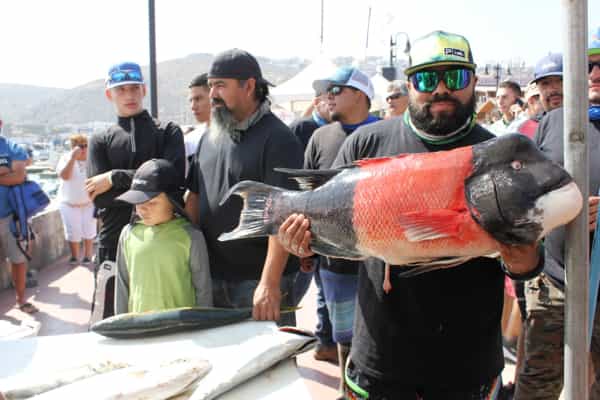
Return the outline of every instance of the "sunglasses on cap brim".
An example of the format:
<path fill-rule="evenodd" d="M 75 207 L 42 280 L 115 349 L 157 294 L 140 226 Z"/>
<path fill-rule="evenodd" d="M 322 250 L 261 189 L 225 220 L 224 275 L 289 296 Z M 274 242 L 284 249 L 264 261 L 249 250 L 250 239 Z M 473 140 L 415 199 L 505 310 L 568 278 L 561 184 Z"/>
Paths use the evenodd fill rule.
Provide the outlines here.
<path fill-rule="evenodd" d="M 417 91 L 425 93 L 431 93 L 436 89 L 442 80 L 449 90 L 455 91 L 465 89 L 470 83 L 472 72 L 472 70 L 465 68 L 452 68 L 454 69 L 442 70 L 425 70 L 416 72 L 409 77 L 413 86 Z"/>
<path fill-rule="evenodd" d="M 116 84 L 124 82 L 137 82 L 142 83 L 143 81 L 142 74 L 138 71 L 133 70 L 129 71 L 117 71 L 112 73 L 109 78 L 109 84 Z"/>

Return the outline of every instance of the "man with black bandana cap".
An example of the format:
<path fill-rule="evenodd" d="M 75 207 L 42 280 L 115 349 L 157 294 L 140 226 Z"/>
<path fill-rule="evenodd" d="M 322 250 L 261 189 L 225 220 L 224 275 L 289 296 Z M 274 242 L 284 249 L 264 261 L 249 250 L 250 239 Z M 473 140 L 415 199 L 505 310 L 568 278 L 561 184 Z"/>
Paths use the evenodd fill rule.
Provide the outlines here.
<path fill-rule="evenodd" d="M 91 135 L 88 145 L 88 156 L 86 188 L 95 205 L 102 223 L 98 237 L 96 265 L 100 265 L 106 260 L 115 261 L 119 236 L 124 226 L 128 224 L 134 211 L 130 204 L 114 200 L 130 188 L 133 176 L 137 168 L 146 161 L 153 158 L 162 158 L 172 162 L 179 176 L 179 185 L 183 187 L 185 164 L 185 151 L 182 132 L 178 125 L 170 122 L 164 124 L 154 119 L 143 107 L 143 100 L 146 90 L 140 66 L 131 62 L 123 62 L 110 67 L 106 81 L 105 95 L 114 107 L 119 121 L 103 133 Z M 103 318 L 114 315 L 114 278 L 110 278 L 106 284 Z"/>
<path fill-rule="evenodd" d="M 294 184 L 283 174 L 273 170 L 278 167 L 301 168 L 303 160 L 301 144 L 288 127 L 271 112 L 268 91 L 269 82 L 263 78 L 258 61 L 249 53 L 240 49 L 231 49 L 217 55 L 209 69 L 208 75 L 209 95 L 211 102 L 211 127 L 201 138 L 187 178 L 186 211 L 193 222 L 198 224 L 206 238 L 211 268 L 214 306 L 231 308 L 252 307 L 254 320 L 277 320 L 280 324 L 295 325 L 294 313 L 280 314 L 280 305 L 296 306 L 309 285 L 311 275 L 299 271 L 299 259 L 290 256 L 281 246 L 275 237 L 246 239 L 242 241 L 221 242 L 217 239 L 222 233 L 232 230 L 239 222 L 242 201 L 238 198 L 223 199 L 230 188 L 242 180 L 252 180 L 280 187 L 295 188 Z"/>
<path fill-rule="evenodd" d="M 391 291 L 384 291 L 385 267 L 383 261 L 371 258 L 365 260 L 365 267 L 359 270 L 358 294 L 351 354 L 345 375 L 348 399 L 390 400 L 419 399 L 434 400 L 496 398 L 500 390 L 503 365 L 502 341 L 500 324 L 503 298 L 504 275 L 524 279 L 537 275 L 543 264 L 538 245 L 524 246 L 503 246 L 501 252 L 503 262 L 489 258 L 475 258 L 453 268 L 439 270 L 408 278 L 399 277 L 393 265 L 390 273 Z M 409 107 L 403 118 L 396 118 L 361 127 L 345 141 L 333 165 L 339 167 L 363 158 L 391 156 L 403 153 L 433 152 L 471 145 L 493 138 L 492 134 L 477 124 L 474 118 L 476 77 L 475 66 L 468 41 L 462 36 L 440 31 L 435 31 L 415 41 L 411 51 L 411 65 L 405 72 L 408 78 Z M 305 217 L 293 215 L 279 229 L 279 239 L 286 248 L 304 256 L 311 255 L 309 222 Z"/>

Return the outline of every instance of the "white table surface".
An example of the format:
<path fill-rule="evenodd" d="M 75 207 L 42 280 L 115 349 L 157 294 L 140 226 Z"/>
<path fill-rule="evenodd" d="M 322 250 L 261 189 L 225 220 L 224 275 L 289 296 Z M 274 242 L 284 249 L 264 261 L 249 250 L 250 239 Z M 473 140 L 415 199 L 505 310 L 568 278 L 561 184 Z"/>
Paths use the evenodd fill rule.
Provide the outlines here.
<path fill-rule="evenodd" d="M 193 331 L 141 339 L 111 339 L 92 333 L 86 333 L 37 337 L 14 340 L 0 341 L 0 388 L 4 378 L 27 373 L 42 373 L 50 369 L 54 371 L 78 366 L 95 361 L 103 361 L 122 362 L 132 364 L 143 364 L 145 360 L 153 361 L 187 357 L 197 357 L 207 359 L 213 364 L 213 369 L 223 369 L 224 365 L 235 364 L 241 356 L 255 350 L 260 342 L 280 340 L 282 333 L 278 332 L 274 323 L 249 321 L 243 323 L 202 331 Z M 311 398 L 305 385 L 297 371 L 293 359 L 286 359 L 219 397 L 224 400 L 245 399 L 269 400 L 273 399 L 289 399 L 302 400 Z"/>

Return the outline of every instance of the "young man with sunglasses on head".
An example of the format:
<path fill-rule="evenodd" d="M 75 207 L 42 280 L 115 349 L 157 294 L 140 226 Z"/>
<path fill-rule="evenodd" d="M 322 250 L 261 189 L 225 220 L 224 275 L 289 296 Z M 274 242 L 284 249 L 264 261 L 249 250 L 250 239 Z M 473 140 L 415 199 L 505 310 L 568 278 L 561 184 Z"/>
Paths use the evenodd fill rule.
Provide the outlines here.
<path fill-rule="evenodd" d="M 526 319 L 523 326 L 524 344 L 524 358 L 516 386 L 515 399 L 523 400 L 538 399 L 558 399 L 563 385 L 564 311 L 565 287 L 566 289 L 564 259 L 565 237 L 565 228 L 561 227 L 549 233 L 544 241 L 545 255 L 544 271 L 536 279 L 526 282 Z M 593 242 L 597 218 L 600 186 L 600 109 L 600 27 L 592 34 L 588 49 L 588 74 L 589 122 L 587 135 L 590 152 L 589 164 L 589 216 L 590 246 Z M 564 111 L 562 107 L 548 112 L 540 122 L 534 140 L 542 152 L 550 159 L 563 165 L 564 137 Z M 593 324 L 593 330 L 590 351 L 590 357 L 595 375 L 588 397 L 593 400 L 600 400 L 600 306 L 597 306 Z"/>
<path fill-rule="evenodd" d="M 86 189 L 96 208 L 102 223 L 98 237 L 98 245 L 96 261 L 96 270 L 106 260 L 115 261 L 119 236 L 124 226 L 130 222 L 134 208 L 128 203 L 116 201 L 116 197 L 130 189 L 133 176 L 137 168 L 146 161 L 153 158 L 162 158 L 172 162 L 178 174 L 180 187 L 184 184 L 185 152 L 182 132 L 178 125 L 171 122 L 164 124 L 153 118 L 143 107 L 143 100 L 147 92 L 140 66 L 131 62 L 124 62 L 114 65 L 109 69 L 105 87 L 105 96 L 113 105 L 118 119 L 117 123 L 104 132 L 92 135 L 89 141 Z M 114 314 L 114 277 L 107 282 L 103 316 L 108 317 Z"/>
<path fill-rule="evenodd" d="M 372 99 L 374 95 L 374 87 L 368 76 L 358 69 L 351 67 L 341 67 L 331 77 L 313 82 L 314 91 L 327 93 L 327 104 L 333 122 L 316 130 L 313 134 L 306 148 L 304 162 L 304 169 L 329 169 L 335 159 L 344 140 L 359 127 L 378 121 L 380 119 L 369 114 Z M 315 281 L 322 291 L 331 324 L 333 341 L 337 346 L 337 357 L 342 373 L 351 343 L 359 262 L 325 257 L 316 257 Z M 315 351 L 315 358 L 319 359 L 333 349 L 328 344 L 321 342 Z"/>
<path fill-rule="evenodd" d="M 500 389 L 503 356 L 500 324 L 503 298 L 504 276 L 527 278 L 537 274 L 542 265 L 538 245 L 502 247 L 503 263 L 491 258 L 475 258 L 455 267 L 426 273 L 410 278 L 399 277 L 393 265 L 390 272 L 391 291 L 384 290 L 386 269 L 383 261 L 372 258 L 364 260 L 365 267 L 359 269 L 358 293 L 351 353 L 345 376 L 348 398 L 378 400 L 440 400 L 495 399 Z M 408 77 L 409 107 L 403 118 L 395 118 L 358 128 L 344 143 L 332 166 L 339 167 L 363 158 L 393 156 L 404 153 L 434 152 L 472 145 L 493 138 L 492 134 L 474 121 L 476 68 L 468 41 L 462 36 L 440 31 L 435 31 L 415 41 L 411 51 L 411 65 L 405 72 Z M 292 216 L 282 224 L 278 236 L 284 247 L 304 256 L 311 255 L 309 221 L 302 216 Z"/>

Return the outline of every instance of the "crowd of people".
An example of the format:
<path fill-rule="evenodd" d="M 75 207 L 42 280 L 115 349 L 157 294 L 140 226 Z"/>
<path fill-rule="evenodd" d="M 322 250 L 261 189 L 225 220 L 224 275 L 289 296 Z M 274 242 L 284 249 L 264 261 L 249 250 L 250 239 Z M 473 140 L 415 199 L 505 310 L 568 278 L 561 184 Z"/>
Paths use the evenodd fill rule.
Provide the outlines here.
<path fill-rule="evenodd" d="M 501 245 L 499 258 L 475 258 L 454 267 L 407 278 L 399 277 L 399 269 L 373 257 L 359 262 L 319 256 L 311 251 L 310 221 L 303 215 L 290 215 L 273 236 L 222 242 L 217 237 L 237 227 L 243 200 L 226 196 L 232 186 L 247 179 L 287 189 L 299 189 L 293 181 L 275 168 L 326 170 L 341 168 L 360 159 L 447 150 L 472 145 L 509 133 L 528 135 L 548 158 L 563 163 L 562 56 L 553 52 L 536 63 L 534 79 L 524 89 L 512 80 L 500 83 L 495 100 L 502 117 L 489 126 L 476 110 L 476 64 L 468 39 L 458 34 L 435 30 L 413 42 L 406 81 L 391 82 L 386 97 L 388 109 L 383 119 L 369 113 L 375 90 L 369 76 L 356 67 L 340 67 L 334 74 L 313 81 L 314 100 L 307 113 L 288 127 L 271 112 L 269 86 L 254 55 L 236 48 L 217 54 L 208 71 L 193 78 L 189 85 L 189 102 L 199 126 L 185 134 L 176 123 L 156 120 L 142 107 L 146 89 L 140 65 L 128 61 L 109 68 L 104 94 L 114 107 L 117 123 L 101 134 L 71 136 L 72 150 L 62 158 L 57 169 L 61 180 L 60 209 L 73 263 L 90 263 L 98 216 L 100 224 L 95 259 L 96 271 L 105 261 L 116 263 L 116 273 L 103 292 L 102 316 L 188 306 L 251 307 L 255 320 L 272 320 L 283 325 L 295 325 L 295 315 L 281 310 L 299 304 L 313 277 L 317 288 L 318 343 L 314 358 L 340 365 L 340 399 L 466 399 L 558 399 L 562 386 L 564 311 L 564 228 L 551 232 L 542 244 Z M 0 137 L 0 236 L 11 263 L 19 308 L 33 307 L 23 299 L 25 262 L 6 234 L 5 187 L 23 181 L 27 156 L 4 137 Z M 600 147 L 600 28 L 590 40 L 588 55 L 589 102 L 589 146 L 593 155 Z M 600 185 L 599 157 L 590 157 L 590 236 L 594 231 Z M 600 399 L 600 319 L 595 322 L 591 349 L 594 377 L 589 398 Z M 504 367 L 503 345 L 514 341 L 518 360 L 514 385 L 503 385 L 501 374 Z M 512 313 L 523 327 L 510 337 L 506 315 Z"/>

